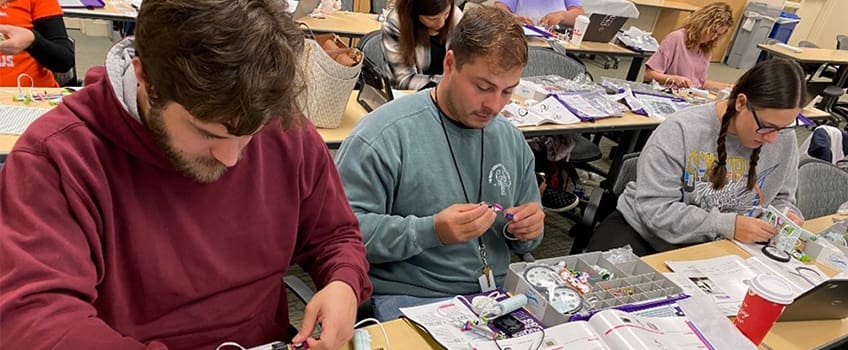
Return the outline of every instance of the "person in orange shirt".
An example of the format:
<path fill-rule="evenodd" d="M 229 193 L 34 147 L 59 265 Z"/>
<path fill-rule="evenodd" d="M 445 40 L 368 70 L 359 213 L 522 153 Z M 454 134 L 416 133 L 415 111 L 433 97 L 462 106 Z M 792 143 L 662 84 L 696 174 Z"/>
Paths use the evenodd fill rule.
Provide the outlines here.
<path fill-rule="evenodd" d="M 0 86 L 16 86 L 20 75 L 22 86 L 50 87 L 59 87 L 51 71 L 66 72 L 75 65 L 74 49 L 66 31 L 62 16 L 62 10 L 57 0 L 0 0 L 0 55 Z"/>

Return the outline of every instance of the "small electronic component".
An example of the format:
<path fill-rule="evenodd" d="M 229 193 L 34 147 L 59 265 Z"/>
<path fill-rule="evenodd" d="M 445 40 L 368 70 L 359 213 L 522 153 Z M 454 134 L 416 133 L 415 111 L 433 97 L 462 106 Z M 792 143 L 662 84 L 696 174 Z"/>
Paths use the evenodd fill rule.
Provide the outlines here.
<path fill-rule="evenodd" d="M 516 334 L 524 329 L 524 323 L 523 323 L 511 314 L 507 314 L 497 318 L 492 321 L 495 326 L 509 337 L 512 337 Z"/>

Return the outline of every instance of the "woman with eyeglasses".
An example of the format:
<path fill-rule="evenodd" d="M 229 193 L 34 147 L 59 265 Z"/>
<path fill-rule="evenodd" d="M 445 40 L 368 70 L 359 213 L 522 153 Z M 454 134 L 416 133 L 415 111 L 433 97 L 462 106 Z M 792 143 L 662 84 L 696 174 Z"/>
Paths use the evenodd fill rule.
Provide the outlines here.
<path fill-rule="evenodd" d="M 664 38 L 656 52 L 646 62 L 644 81 L 648 82 L 655 80 L 663 85 L 684 88 L 721 89 L 731 86 L 726 83 L 707 79 L 708 72 L 713 49 L 717 40 L 728 32 L 733 24 L 732 9 L 729 4 L 722 2 L 715 2 L 707 5 L 692 13 L 681 28 L 670 33 Z"/>
<path fill-rule="evenodd" d="M 775 59 L 759 63 L 740 77 L 727 100 L 692 107 L 678 112 L 667 119 L 653 133 L 639 156 L 636 180 L 629 183 L 618 200 L 617 209 L 602 222 L 586 248 L 591 251 L 604 250 L 630 244 L 636 254 L 640 256 L 719 239 L 734 239 L 747 243 L 768 241 L 776 232 L 775 227 L 750 215 L 770 205 L 786 211 L 791 220 L 803 224 L 802 216 L 795 204 L 795 192 L 798 180 L 798 145 L 793 127 L 806 100 L 804 72 L 796 62 L 783 59 Z"/>
<path fill-rule="evenodd" d="M 399 0 L 394 8 L 388 15 L 382 27 L 382 38 L 384 55 L 388 65 L 392 88 L 406 90 L 418 90 L 436 85 L 443 72 L 443 62 L 446 52 L 448 35 L 462 17 L 462 12 L 455 4 L 455 0 Z"/>

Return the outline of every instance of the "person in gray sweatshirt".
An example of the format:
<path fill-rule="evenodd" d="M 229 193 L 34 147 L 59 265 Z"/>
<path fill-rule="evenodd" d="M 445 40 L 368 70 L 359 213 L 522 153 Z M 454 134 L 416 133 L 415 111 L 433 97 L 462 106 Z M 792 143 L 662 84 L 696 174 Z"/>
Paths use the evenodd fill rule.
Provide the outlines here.
<path fill-rule="evenodd" d="M 599 251 L 630 244 L 636 254 L 640 256 L 719 239 L 733 239 L 748 243 L 767 241 L 777 232 L 774 227 L 751 215 L 770 205 L 788 212 L 789 217 L 800 224 L 804 218 L 794 204 L 799 156 L 796 137 L 793 127 L 797 125 L 797 118 L 806 99 L 803 69 L 795 62 L 783 59 L 774 59 L 762 62 L 741 76 L 727 100 L 688 108 L 667 119 L 651 135 L 638 160 L 636 181 L 630 182 L 618 201 L 617 210 L 602 222 L 590 240 L 587 251 Z"/>
<path fill-rule="evenodd" d="M 510 252 L 525 253 L 535 249 L 541 241 L 544 219 L 534 169 L 534 157 L 521 133 L 498 113 L 509 100 L 527 61 L 527 44 L 521 27 L 506 13 L 493 8 L 476 8 L 463 17 L 452 34 L 444 62 L 444 76 L 436 87 L 397 99 L 380 107 L 357 124 L 340 148 L 336 160 L 350 204 L 359 221 L 371 268 L 369 274 L 375 289 L 372 299 L 376 318 L 383 320 L 398 318 L 400 307 L 419 305 L 463 294 L 485 291 L 502 286 L 510 260 Z"/>

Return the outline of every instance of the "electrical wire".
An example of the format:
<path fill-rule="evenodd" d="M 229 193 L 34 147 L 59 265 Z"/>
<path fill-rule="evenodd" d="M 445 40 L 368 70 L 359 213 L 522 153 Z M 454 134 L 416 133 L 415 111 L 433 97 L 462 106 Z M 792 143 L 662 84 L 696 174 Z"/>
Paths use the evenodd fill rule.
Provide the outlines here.
<path fill-rule="evenodd" d="M 541 349 L 541 348 L 544 343 L 544 342 L 546 335 L 545 330 L 544 328 L 540 328 L 541 332 L 541 338 L 538 344 L 535 348 L 533 348 L 533 344 L 531 343 L 527 350 L 529 350 L 533 349 L 533 350 L 537 350 Z M 497 337 L 496 339 L 495 337 L 494 342 L 496 346 L 499 350 L 505 350 L 499 345 Z M 510 347 L 508 348 L 514 349 L 514 347 Z"/>
<path fill-rule="evenodd" d="M 358 322 L 354 325 L 354 329 L 365 323 L 370 322 L 376 323 L 379 327 L 383 333 L 386 350 L 391 350 L 388 334 L 386 330 L 380 321 L 374 318 L 367 318 Z"/>

